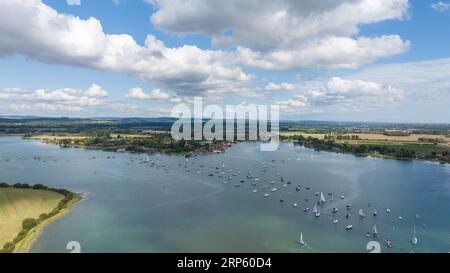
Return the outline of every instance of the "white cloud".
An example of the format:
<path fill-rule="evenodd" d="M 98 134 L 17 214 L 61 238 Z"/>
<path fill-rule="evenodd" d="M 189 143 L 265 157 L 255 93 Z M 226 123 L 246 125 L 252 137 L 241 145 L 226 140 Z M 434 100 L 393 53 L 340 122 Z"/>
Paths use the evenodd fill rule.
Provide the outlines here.
<path fill-rule="evenodd" d="M 67 0 L 67 4 L 71 6 L 77 5 L 77 6 L 81 5 L 81 0 Z"/>
<path fill-rule="evenodd" d="M 268 84 L 267 84 L 265 88 L 266 91 L 291 91 L 296 89 L 300 86 L 298 84 L 288 83 L 276 83 L 272 82 Z"/>
<path fill-rule="evenodd" d="M 0 89 L 0 102 L 2 103 L 1 107 L 15 111 L 22 109 L 24 111 L 63 112 L 84 112 L 86 113 L 99 110 L 126 110 L 124 109 L 135 110 L 135 106 L 115 102 L 107 100 L 106 99 L 108 92 L 104 90 L 98 85 L 94 84 L 86 90 L 81 90 L 70 88 L 64 88 L 53 90 L 38 89 L 33 91 L 27 91 L 16 88 L 10 88 Z"/>
<path fill-rule="evenodd" d="M 347 68 L 354 69 L 366 64 L 371 63 L 382 57 L 386 57 L 402 53 L 408 50 L 410 46 L 409 41 L 404 41 L 397 35 L 389 35 L 374 38 L 362 37 L 356 39 L 345 37 L 328 37 L 323 39 L 307 41 L 307 45 L 299 45 L 299 47 L 287 50 L 278 50 L 265 53 L 256 52 L 247 48 L 238 47 L 237 52 L 238 59 L 243 64 L 268 70 L 286 70 L 302 68 L 318 68 L 322 67 L 333 68 Z"/>
<path fill-rule="evenodd" d="M 450 58 L 446 58 L 427 61 L 389 64 L 378 65 L 367 68 L 349 77 L 370 81 L 382 82 L 387 84 L 394 85 L 408 92 L 412 98 L 423 103 L 432 101 L 437 102 L 444 100 L 448 100 L 450 93 Z"/>
<path fill-rule="evenodd" d="M 172 95 L 163 92 L 159 89 L 156 89 L 148 93 L 144 92 L 145 91 L 141 88 L 133 88 L 129 89 L 126 95 L 127 98 L 137 99 L 144 100 L 167 100 L 171 99 Z"/>
<path fill-rule="evenodd" d="M 84 94 L 89 97 L 93 97 L 102 98 L 106 97 L 109 95 L 108 92 L 102 89 L 101 86 L 97 85 L 98 84 L 94 84 L 87 90 L 86 90 Z"/>
<path fill-rule="evenodd" d="M 387 20 L 401 20 L 408 17 L 409 0 L 327 0 L 323 1 L 309 0 L 300 1 L 296 0 L 224 0 L 151 0 L 158 9 L 151 17 L 152 23 L 164 31 L 186 34 L 193 33 L 203 33 L 211 36 L 213 44 L 217 47 L 238 47 L 237 61 L 250 66 L 273 70 L 316 67 L 324 66 L 334 68 L 338 67 L 353 68 L 375 61 L 380 58 L 394 55 L 407 51 L 410 43 L 402 40 L 398 35 L 388 35 L 377 37 L 359 37 L 359 25 L 375 23 Z"/>
<path fill-rule="evenodd" d="M 0 56 L 20 54 L 39 61 L 49 63 L 67 64 L 97 69 L 117 71 L 131 75 L 145 81 L 149 81 L 180 93 L 197 94 L 210 90 L 243 85 L 251 79 L 242 69 L 228 60 L 227 53 L 221 51 L 203 50 L 195 46 L 186 45 L 176 48 L 167 47 L 153 36 L 149 35 L 146 40 L 144 46 L 139 45 L 132 36 L 125 34 L 106 34 L 98 20 L 92 17 L 86 20 L 70 15 L 59 13 L 39 0 L 1 0 L 0 5 Z"/>
<path fill-rule="evenodd" d="M 295 95 L 290 99 L 276 102 L 285 112 L 306 111 L 310 112 L 313 111 L 326 111 L 331 109 L 341 111 L 353 111 L 365 109 L 369 109 L 383 107 L 387 107 L 398 104 L 406 99 L 407 93 L 403 90 L 387 84 L 382 84 L 370 81 L 366 81 L 353 79 L 345 79 L 338 77 L 333 77 L 326 82 L 320 81 L 303 82 L 302 91 Z"/>
<path fill-rule="evenodd" d="M 436 2 L 431 5 L 432 8 L 438 11 L 442 12 L 446 11 L 450 9 L 450 3 L 445 3 L 447 2 L 438 1 L 440 2 Z"/>

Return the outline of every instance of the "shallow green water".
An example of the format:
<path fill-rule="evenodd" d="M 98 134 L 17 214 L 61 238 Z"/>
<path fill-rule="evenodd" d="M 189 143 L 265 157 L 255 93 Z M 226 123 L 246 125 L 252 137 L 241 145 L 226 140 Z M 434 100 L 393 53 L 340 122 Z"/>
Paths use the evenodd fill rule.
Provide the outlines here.
<path fill-rule="evenodd" d="M 71 213 L 47 228 L 33 247 L 33 252 L 67 252 L 66 245 L 69 241 L 80 241 L 83 252 L 366 252 L 367 239 L 365 235 L 376 224 L 380 233 L 380 240 L 383 252 L 449 252 L 450 246 L 450 166 L 431 163 L 365 158 L 309 150 L 286 143 L 276 152 L 260 152 L 258 144 L 247 143 L 234 146 L 224 154 L 194 157 L 187 161 L 181 157 L 158 155 L 153 156 L 135 155 L 102 152 L 83 149 L 66 149 L 14 137 L 0 137 L 0 180 L 7 182 L 39 183 L 85 193 L 85 198 Z M 324 192 L 328 201 L 321 209 L 321 218 L 315 218 L 311 212 L 304 214 L 303 207 L 312 208 L 317 200 L 315 192 Z M 415 225 L 420 244 L 413 246 L 410 242 Z M 296 243 L 301 231 L 308 247 L 301 247 Z M 335 226 L 331 210 L 334 206 L 340 210 L 335 216 L 340 222 Z M 349 220 L 345 216 L 347 203 L 353 205 Z M 362 220 L 356 213 L 361 207 L 368 216 Z M 395 246 L 392 250 L 385 247 L 385 240 L 392 240 Z M 258 193 L 253 193 L 254 178 L 260 179 L 257 184 Z M 345 231 L 344 227 L 350 223 L 354 226 L 353 231 Z M 380 213 L 376 218 L 372 216 L 374 209 Z M 335 201 L 330 201 L 329 193 L 333 193 Z M 303 186 L 299 193 L 295 189 L 297 185 Z M 252 173 L 253 179 L 246 178 L 248 172 Z M 391 208 L 392 214 L 385 213 L 387 208 Z M 264 193 L 270 193 L 270 197 L 264 197 Z M 342 194 L 346 200 L 339 200 Z M 298 209 L 292 206 L 298 202 Z M 279 190 L 272 192 L 273 186 Z"/>

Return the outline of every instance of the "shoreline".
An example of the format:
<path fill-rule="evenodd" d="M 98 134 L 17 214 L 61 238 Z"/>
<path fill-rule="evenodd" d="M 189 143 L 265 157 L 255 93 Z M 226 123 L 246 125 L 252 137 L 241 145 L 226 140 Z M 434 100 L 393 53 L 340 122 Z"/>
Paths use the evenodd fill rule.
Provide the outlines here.
<path fill-rule="evenodd" d="M 76 194 L 74 198 L 67 203 L 67 207 L 63 209 L 57 214 L 50 218 L 38 224 L 36 227 L 29 231 L 25 238 L 17 244 L 13 252 L 14 253 L 29 253 L 34 244 L 41 235 L 44 230 L 50 225 L 56 221 L 60 219 L 72 211 L 76 204 L 82 200 L 82 195 Z"/>
<path fill-rule="evenodd" d="M 435 163 L 444 164 L 442 165 L 450 164 L 450 162 L 441 161 L 432 159 L 418 158 L 410 158 L 396 157 L 396 156 L 371 153 L 358 154 L 350 152 L 344 152 L 325 149 L 318 149 L 315 147 L 309 147 L 303 144 L 302 145 L 303 147 L 314 150 L 318 151 L 322 151 L 339 154 L 345 154 L 352 155 L 358 157 L 371 157 L 383 159 L 391 159 L 403 161 L 417 161 Z M 153 153 L 149 153 L 131 152 L 130 151 L 120 152 L 113 150 L 108 150 L 99 148 L 80 145 L 66 145 L 67 148 L 85 149 L 99 151 L 103 151 L 115 153 L 143 154 L 152 155 L 157 154 L 173 156 L 179 156 L 190 157 L 198 155 L 210 155 L 215 154 L 215 152 L 201 153 L 196 152 L 174 153 L 159 151 Z M 66 148 L 59 145 L 61 144 L 54 143 L 45 139 L 39 138 L 29 137 L 31 138 L 22 138 L 25 139 L 37 140 L 45 144 L 55 145 L 61 148 Z M 298 142 L 291 140 L 280 140 L 280 142 L 289 142 L 298 145 Z M 221 153 L 225 153 L 228 149 L 224 149 Z"/>

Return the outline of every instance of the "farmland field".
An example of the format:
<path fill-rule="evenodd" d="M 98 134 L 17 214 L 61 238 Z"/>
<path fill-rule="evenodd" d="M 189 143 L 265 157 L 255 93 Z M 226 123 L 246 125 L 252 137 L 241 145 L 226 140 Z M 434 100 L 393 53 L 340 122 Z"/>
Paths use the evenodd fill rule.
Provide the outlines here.
<path fill-rule="evenodd" d="M 356 145 L 377 146 L 381 146 L 391 148 L 401 148 L 409 150 L 413 150 L 419 152 L 427 153 L 434 152 L 439 152 L 448 151 L 449 149 L 448 147 L 432 144 L 434 143 L 428 143 L 413 141 L 406 141 L 384 140 L 338 140 L 337 142 L 346 144 L 351 145 Z"/>
<path fill-rule="evenodd" d="M 64 197 L 64 196 L 55 192 L 42 190 L 22 189 L 4 188 L 0 188 L 0 246 L 3 246 L 5 243 L 13 240 L 22 228 L 22 221 L 27 218 L 38 218 L 41 214 L 51 212 Z"/>
<path fill-rule="evenodd" d="M 360 139 L 375 140 L 379 140 L 400 141 L 419 141 L 420 138 L 436 139 L 440 139 L 443 141 L 450 143 L 450 138 L 442 135 L 417 134 L 412 134 L 408 136 L 387 136 L 383 134 L 367 133 L 357 133 L 355 134 L 344 134 L 349 136 L 354 135 L 358 135 Z"/>

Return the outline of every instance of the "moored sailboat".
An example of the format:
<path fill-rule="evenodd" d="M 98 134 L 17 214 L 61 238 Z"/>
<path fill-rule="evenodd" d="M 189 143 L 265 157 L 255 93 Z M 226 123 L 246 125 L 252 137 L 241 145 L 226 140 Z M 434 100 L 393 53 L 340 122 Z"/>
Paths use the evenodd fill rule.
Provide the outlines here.
<path fill-rule="evenodd" d="M 358 215 L 362 218 L 365 218 L 366 216 L 363 211 L 363 209 L 360 209 L 358 214 L 360 214 Z"/>
<path fill-rule="evenodd" d="M 320 215 L 320 211 L 317 205 L 316 204 L 313 210 L 314 215 L 315 213 L 315 217 L 320 217 L 321 213 Z"/>
<path fill-rule="evenodd" d="M 379 233 L 378 232 L 377 226 L 375 224 L 372 229 L 372 233 L 373 237 L 378 237 Z"/>
<path fill-rule="evenodd" d="M 303 235 L 301 232 L 300 236 L 299 243 L 301 246 L 306 246 L 307 244 L 303 239 Z"/>
<path fill-rule="evenodd" d="M 416 235 L 416 229 L 414 225 L 414 231 L 413 236 L 411 240 L 411 242 L 413 245 L 417 245 L 418 241 L 418 239 Z"/>
<path fill-rule="evenodd" d="M 320 196 L 320 203 L 326 203 L 327 202 L 325 198 L 323 193 L 321 191 Z"/>

